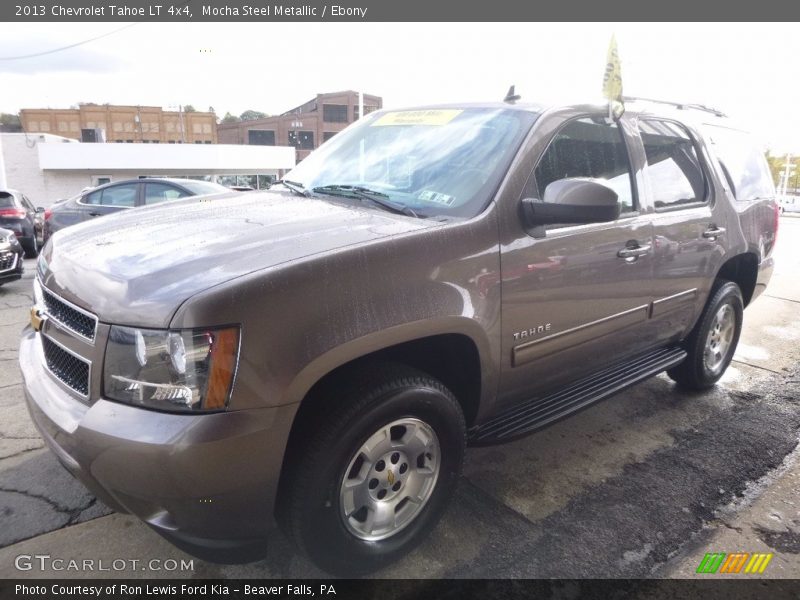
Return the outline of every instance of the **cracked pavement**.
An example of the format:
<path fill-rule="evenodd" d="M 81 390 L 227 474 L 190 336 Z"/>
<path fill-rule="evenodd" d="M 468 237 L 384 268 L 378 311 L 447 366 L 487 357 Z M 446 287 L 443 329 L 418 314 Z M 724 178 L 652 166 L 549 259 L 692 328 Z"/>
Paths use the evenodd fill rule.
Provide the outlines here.
<path fill-rule="evenodd" d="M 745 327 L 735 359 L 721 383 L 706 393 L 679 391 L 663 374 L 534 435 L 505 445 L 468 449 L 463 480 L 442 522 L 417 551 L 375 576 L 382 577 L 499 577 L 696 577 L 695 570 L 705 552 L 773 552 L 775 556 L 764 576 L 800 578 L 800 370 L 800 320 L 796 317 L 800 296 L 800 217 L 781 218 L 776 271 L 766 293 L 745 311 Z M 4 412 L 0 432 L 0 578 L 20 577 L 12 564 L 16 555 L 42 553 L 69 559 L 190 559 L 131 516 L 112 514 L 64 471 L 34 430 L 24 406 L 15 359 L 18 334 L 28 317 L 31 260 L 25 280 L 0 288 L 0 407 Z M 191 577 L 327 577 L 294 552 L 286 538 L 275 532 L 264 560 L 245 565 L 218 565 L 194 559 Z M 173 577 L 177 573 L 130 569 L 118 572 L 26 572 L 25 577 Z"/>

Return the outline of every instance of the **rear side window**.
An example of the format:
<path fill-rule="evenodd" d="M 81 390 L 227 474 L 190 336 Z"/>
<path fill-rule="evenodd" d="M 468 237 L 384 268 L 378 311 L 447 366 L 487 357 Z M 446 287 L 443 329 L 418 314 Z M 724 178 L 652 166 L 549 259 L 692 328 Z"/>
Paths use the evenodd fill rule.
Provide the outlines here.
<path fill-rule="evenodd" d="M 644 147 L 648 165 L 646 170 L 653 196 L 655 208 L 659 210 L 678 208 L 688 205 L 707 201 L 707 181 L 694 144 L 686 129 L 677 123 L 670 121 L 648 119 L 639 121 L 639 129 Z"/>
<path fill-rule="evenodd" d="M 773 182 L 765 156 L 759 149 L 754 139 L 749 134 L 739 131 L 722 127 L 709 125 L 706 129 L 715 152 L 720 160 L 725 175 L 736 199 L 740 201 L 749 201 L 765 198 L 773 197 L 775 193 Z"/>
<path fill-rule="evenodd" d="M 8 193 L 0 193 L 0 208 L 12 208 L 17 206 L 16 201 L 13 195 Z"/>
<path fill-rule="evenodd" d="M 584 118 L 568 122 L 552 140 L 536 168 L 534 174 L 539 199 L 543 199 L 545 190 L 552 182 L 567 178 L 585 177 L 601 179 L 617 193 L 622 213 L 629 212 L 635 209 L 630 163 L 626 146 L 621 132 L 615 123 L 609 124 L 602 120 Z"/>
<path fill-rule="evenodd" d="M 87 204 L 108 206 L 125 207 L 135 207 L 138 184 L 132 184 L 115 186 L 98 190 L 87 195 L 83 202 Z"/>

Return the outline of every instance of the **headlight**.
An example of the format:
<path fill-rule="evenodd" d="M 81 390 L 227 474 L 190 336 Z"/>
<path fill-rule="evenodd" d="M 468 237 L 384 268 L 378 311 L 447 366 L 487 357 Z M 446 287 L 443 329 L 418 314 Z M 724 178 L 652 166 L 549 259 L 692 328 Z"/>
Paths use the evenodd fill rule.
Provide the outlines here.
<path fill-rule="evenodd" d="M 197 411 L 225 410 L 231 392 L 239 351 L 239 327 L 174 331 L 138 329 L 112 325 L 106 352 L 104 371 L 104 393 L 108 398 L 132 404 L 164 410 Z"/>

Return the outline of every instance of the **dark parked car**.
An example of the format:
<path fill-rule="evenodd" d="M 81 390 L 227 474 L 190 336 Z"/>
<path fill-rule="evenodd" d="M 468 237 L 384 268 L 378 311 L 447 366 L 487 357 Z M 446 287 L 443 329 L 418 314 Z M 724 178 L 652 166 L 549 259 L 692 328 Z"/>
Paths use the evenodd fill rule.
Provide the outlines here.
<path fill-rule="evenodd" d="M 39 243 L 42 237 L 40 214 L 44 212 L 44 208 L 36 208 L 23 193 L 16 190 L 8 189 L 0 192 L 0 227 L 13 231 L 20 242 L 27 256 L 32 258 L 38 255 Z"/>
<path fill-rule="evenodd" d="M 10 230 L 0 228 L 0 285 L 20 279 L 23 273 L 23 250 L 14 232 Z"/>
<path fill-rule="evenodd" d="M 156 178 L 143 178 L 110 183 L 84 191 L 72 198 L 55 204 L 45 212 L 44 242 L 55 232 L 64 228 L 93 218 L 136 207 L 152 205 L 185 197 L 230 192 L 228 188 L 218 184 L 201 180 Z"/>
<path fill-rule="evenodd" d="M 44 439 L 68 470 L 114 510 L 132 513 L 182 548 L 219 562 L 262 555 L 274 520 L 317 563 L 333 573 L 362 574 L 386 564 L 416 546 L 442 516 L 459 480 L 466 444 L 499 444 L 526 435 L 665 370 L 682 387 L 704 391 L 719 381 L 733 357 L 742 327 L 743 309 L 764 291 L 772 273 L 778 214 L 770 172 L 760 148 L 716 113 L 636 104 L 617 120 L 608 119 L 608 107 L 473 104 L 370 113 L 313 152 L 269 191 L 180 200 L 176 204 L 121 214 L 54 235 L 37 266 L 31 324 L 23 333 L 19 356 L 28 408 Z"/>

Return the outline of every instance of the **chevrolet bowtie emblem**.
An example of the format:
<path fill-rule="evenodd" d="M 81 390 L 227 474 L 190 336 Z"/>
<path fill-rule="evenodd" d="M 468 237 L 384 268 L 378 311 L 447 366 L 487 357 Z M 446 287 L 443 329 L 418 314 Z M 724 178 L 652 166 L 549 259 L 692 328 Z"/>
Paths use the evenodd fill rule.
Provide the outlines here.
<path fill-rule="evenodd" d="M 390 485 L 391 485 L 394 483 L 395 479 L 394 473 L 390 470 L 389 470 L 387 474 L 387 478 Z"/>
<path fill-rule="evenodd" d="M 31 307 L 30 312 L 30 322 L 32 327 L 35 331 L 40 332 L 45 318 L 41 315 L 39 310 L 35 307 Z"/>

